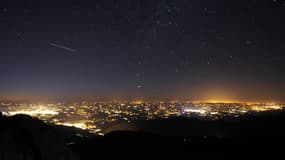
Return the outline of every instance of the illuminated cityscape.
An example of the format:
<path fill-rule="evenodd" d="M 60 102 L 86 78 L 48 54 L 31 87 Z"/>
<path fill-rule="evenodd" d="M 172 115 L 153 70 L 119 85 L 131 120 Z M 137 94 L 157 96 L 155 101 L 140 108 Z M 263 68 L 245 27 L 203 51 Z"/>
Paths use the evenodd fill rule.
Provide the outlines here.
<path fill-rule="evenodd" d="M 130 122 L 138 120 L 165 119 L 179 117 L 192 117 L 211 120 L 215 120 L 230 117 L 234 118 L 242 116 L 254 114 L 255 113 L 279 110 L 283 110 L 285 106 L 281 104 L 269 103 L 210 103 L 170 102 L 91 102 L 81 101 L 83 102 L 69 103 L 32 104 L 28 103 L 5 102 L 1 102 L 1 106 L 0 111 L 9 116 L 12 116 L 18 114 L 24 114 L 36 117 L 48 123 L 72 127 L 80 128 L 99 135 L 104 135 L 104 126 L 108 124 L 113 123 L 120 120 Z"/>
<path fill-rule="evenodd" d="M 208 159 L 219 159 L 236 157 L 247 158 L 249 153 L 254 153 L 254 159 L 258 159 L 257 155 L 270 153 L 270 160 L 278 153 L 282 154 L 285 141 L 285 30 L 285 0 L 165 0 L 0 0 L 0 7 L 0 134 L 0 160 L 91 160 L 96 159 L 109 160 L 138 160 L 192 159 L 197 155 L 201 160 L 204 155 Z"/>

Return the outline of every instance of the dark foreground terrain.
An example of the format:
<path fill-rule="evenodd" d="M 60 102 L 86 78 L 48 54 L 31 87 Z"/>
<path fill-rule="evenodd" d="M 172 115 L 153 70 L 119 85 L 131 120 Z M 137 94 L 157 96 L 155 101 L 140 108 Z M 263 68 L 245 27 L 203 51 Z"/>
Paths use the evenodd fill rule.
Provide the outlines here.
<path fill-rule="evenodd" d="M 272 156 L 284 153 L 285 137 L 285 114 L 281 112 L 276 113 L 270 113 L 248 117 L 215 121 L 210 121 L 181 118 L 165 120 L 139 121 L 131 124 L 138 130 L 134 131 L 119 131 L 111 132 L 102 137 L 98 137 L 78 129 L 59 126 L 48 125 L 41 121 L 24 115 L 19 115 L 12 117 L 1 116 L 0 121 L 0 160 L 66 160 L 117 159 L 176 159 L 184 157 L 190 158 L 199 156 L 199 158 L 214 158 L 212 157 L 226 158 L 228 154 L 233 157 L 244 157 L 249 153 L 255 155 L 268 155 Z"/>

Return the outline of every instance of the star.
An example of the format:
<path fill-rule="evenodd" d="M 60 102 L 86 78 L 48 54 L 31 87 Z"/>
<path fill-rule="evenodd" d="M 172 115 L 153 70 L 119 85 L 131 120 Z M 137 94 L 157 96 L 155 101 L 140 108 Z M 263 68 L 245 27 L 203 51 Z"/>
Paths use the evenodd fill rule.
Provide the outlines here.
<path fill-rule="evenodd" d="M 251 40 L 247 40 L 246 39 L 245 44 L 249 46 L 250 44 L 251 46 L 252 42 Z"/>
<path fill-rule="evenodd" d="M 159 25 L 160 25 L 160 20 L 157 20 L 156 24 Z"/>

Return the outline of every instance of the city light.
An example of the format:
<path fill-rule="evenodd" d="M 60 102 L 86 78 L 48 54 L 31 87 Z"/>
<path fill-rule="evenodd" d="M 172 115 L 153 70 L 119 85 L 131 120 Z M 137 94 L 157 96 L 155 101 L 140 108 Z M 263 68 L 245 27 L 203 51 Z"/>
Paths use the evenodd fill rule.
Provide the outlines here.
<path fill-rule="evenodd" d="M 71 123 L 65 122 L 67 123 L 60 123 L 57 125 L 61 125 L 65 126 L 78 128 L 83 129 L 88 129 L 87 125 L 83 123 Z"/>
<path fill-rule="evenodd" d="M 188 112 L 196 113 L 205 114 L 206 112 L 206 111 L 202 109 L 186 109 L 183 111 Z"/>
<path fill-rule="evenodd" d="M 32 116 L 43 115 L 55 115 L 60 114 L 55 110 L 54 110 L 47 108 L 43 106 L 35 106 L 37 107 L 33 107 L 29 109 L 30 108 L 26 108 L 22 110 L 20 109 L 21 110 L 10 111 L 9 110 L 8 115 L 11 115 L 24 114 Z"/>
<path fill-rule="evenodd" d="M 0 112 L 5 113 L 9 116 L 20 114 L 24 114 L 39 118 L 40 119 L 51 124 L 73 127 L 83 129 L 91 133 L 94 133 L 98 135 L 104 135 L 105 131 L 104 129 L 108 124 L 117 122 L 118 121 L 124 121 L 128 123 L 141 119 L 147 120 L 156 119 L 164 119 L 180 117 L 193 117 L 213 120 L 222 119 L 225 117 L 231 117 L 236 118 L 245 115 L 249 115 L 254 113 L 272 111 L 284 110 L 284 105 L 273 103 L 218 103 L 216 100 L 215 103 L 197 102 L 196 103 L 190 102 L 158 102 L 160 101 L 152 102 L 145 102 L 141 101 L 129 102 L 90 102 L 82 101 L 84 102 L 64 103 L 54 103 L 42 105 L 25 103 L 26 104 L 6 103 L 0 103 Z"/>

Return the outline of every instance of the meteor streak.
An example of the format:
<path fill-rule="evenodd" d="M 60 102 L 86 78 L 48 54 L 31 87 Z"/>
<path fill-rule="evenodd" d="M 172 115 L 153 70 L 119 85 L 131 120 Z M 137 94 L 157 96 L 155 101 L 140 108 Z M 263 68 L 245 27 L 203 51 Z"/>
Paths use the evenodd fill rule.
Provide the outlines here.
<path fill-rule="evenodd" d="M 70 48 L 65 46 L 53 43 L 50 43 L 51 46 L 62 49 L 72 52 L 76 52 L 78 50 Z"/>

